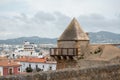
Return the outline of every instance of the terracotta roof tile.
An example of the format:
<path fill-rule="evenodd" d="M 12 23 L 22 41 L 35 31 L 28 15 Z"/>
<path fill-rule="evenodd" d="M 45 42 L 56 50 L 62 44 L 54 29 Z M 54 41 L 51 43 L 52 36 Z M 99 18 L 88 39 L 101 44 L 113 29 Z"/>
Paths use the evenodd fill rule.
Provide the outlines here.
<path fill-rule="evenodd" d="M 35 58 L 29 57 L 26 57 L 22 58 L 16 59 L 21 62 L 34 62 L 39 63 L 39 62 L 43 63 L 47 61 L 46 60 L 45 58 Z"/>
<path fill-rule="evenodd" d="M 0 61 L 0 66 L 8 67 L 8 66 L 12 67 L 10 66 L 22 66 L 17 62 L 6 60 L 4 61 Z"/>

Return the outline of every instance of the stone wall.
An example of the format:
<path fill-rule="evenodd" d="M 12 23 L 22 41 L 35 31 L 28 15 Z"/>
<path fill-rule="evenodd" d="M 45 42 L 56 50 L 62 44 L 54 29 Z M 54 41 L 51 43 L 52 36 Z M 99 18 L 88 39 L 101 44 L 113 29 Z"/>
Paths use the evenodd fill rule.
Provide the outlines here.
<path fill-rule="evenodd" d="M 103 66 L 113 63 L 108 61 L 103 61 L 89 60 L 83 60 L 85 59 L 77 60 L 66 60 L 62 59 L 64 60 L 57 60 L 57 69 L 71 68 L 81 68 L 85 67 L 83 68 L 90 66 L 88 67 L 99 66 Z"/>
<path fill-rule="evenodd" d="M 72 68 L 60 70 L 54 71 L 42 72 L 38 73 L 34 73 L 23 75 L 8 76 L 4 77 L 0 77 L 0 80 L 120 80 L 120 64 L 108 64 L 110 65 L 102 66 L 91 67 L 81 68 Z"/>
<path fill-rule="evenodd" d="M 59 49 L 60 48 L 76 48 L 76 42 L 74 41 L 58 41 L 57 45 Z"/>

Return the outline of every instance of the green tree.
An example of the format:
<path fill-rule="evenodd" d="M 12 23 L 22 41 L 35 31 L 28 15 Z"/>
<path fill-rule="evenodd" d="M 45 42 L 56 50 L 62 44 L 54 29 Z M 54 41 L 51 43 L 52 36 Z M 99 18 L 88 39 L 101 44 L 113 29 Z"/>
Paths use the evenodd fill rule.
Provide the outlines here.
<path fill-rule="evenodd" d="M 27 67 L 26 69 L 26 73 L 27 71 L 28 73 L 33 71 L 34 70 L 30 67 Z"/>

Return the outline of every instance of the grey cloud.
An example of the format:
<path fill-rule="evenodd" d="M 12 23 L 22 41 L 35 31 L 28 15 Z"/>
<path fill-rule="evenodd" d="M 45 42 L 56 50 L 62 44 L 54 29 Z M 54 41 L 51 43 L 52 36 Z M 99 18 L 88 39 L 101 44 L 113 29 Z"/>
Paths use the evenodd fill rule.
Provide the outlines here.
<path fill-rule="evenodd" d="M 84 20 L 101 20 L 105 19 L 105 17 L 99 14 L 91 14 L 89 15 L 81 15 L 80 14 L 79 19 Z"/>
<path fill-rule="evenodd" d="M 45 22 L 50 22 L 55 20 L 55 18 L 53 14 L 44 12 L 42 11 L 40 11 L 36 13 L 33 18 L 34 21 L 40 23 L 44 23 L 45 25 Z"/>
<path fill-rule="evenodd" d="M 35 14 L 32 18 L 27 16 L 26 14 L 21 14 L 18 16 L 14 16 L 11 18 L 7 18 L 3 20 L 4 19 L 0 19 L 1 20 L 0 24 L 1 28 L 5 28 L 6 30 L 4 31 L 13 32 L 17 34 L 20 33 L 22 33 L 18 35 L 25 36 L 33 36 L 48 37 L 58 37 L 58 36 L 63 30 L 66 26 L 70 20 L 70 18 L 66 16 L 65 15 L 58 12 L 52 13 L 48 13 L 40 11 L 39 12 Z M 15 34 L 12 36 L 16 37 L 16 35 Z"/>
<path fill-rule="evenodd" d="M 9 38 L 13 38 L 23 36 L 32 36 L 49 37 L 59 37 L 60 35 L 68 25 L 70 22 L 72 18 L 70 18 L 70 17 L 63 14 L 59 12 L 49 13 L 40 11 L 34 15 L 32 16 L 34 17 L 29 17 L 25 14 L 21 14 L 18 16 L 14 16 L 10 18 L 9 17 L 1 18 L 0 16 L 0 32 L 2 32 L 2 31 L 7 33 L 7 32 L 12 34 L 5 35 L 7 36 L 2 36 L 3 32 L 1 35 L 0 33 L 0 38 L 2 39 Z M 82 15 L 77 18 L 82 27 L 85 31 L 90 32 L 96 31 L 105 30 L 113 32 L 119 32 L 120 26 L 120 17 L 116 17 L 112 19 L 109 19 L 101 15 L 97 14 L 92 14 L 90 15 Z"/>
<path fill-rule="evenodd" d="M 26 14 L 22 13 L 18 16 L 14 16 L 13 19 L 13 20 L 17 20 L 26 22 L 28 18 Z"/>
<path fill-rule="evenodd" d="M 66 29 L 66 27 L 69 23 L 71 19 L 71 18 L 59 12 L 55 12 L 54 14 L 56 17 L 56 21 L 53 23 L 56 24 L 56 28 L 61 29 L 63 30 L 65 27 Z"/>
<path fill-rule="evenodd" d="M 116 18 L 117 17 L 112 18 L 108 18 L 101 15 L 95 14 L 91 14 L 93 15 L 83 16 L 79 16 L 78 18 L 79 20 L 86 30 L 91 32 L 92 31 L 102 31 L 100 30 L 115 32 L 115 33 L 119 33 L 119 31 L 118 31 L 120 28 L 120 20 L 118 20 L 119 18 L 118 17 Z"/>

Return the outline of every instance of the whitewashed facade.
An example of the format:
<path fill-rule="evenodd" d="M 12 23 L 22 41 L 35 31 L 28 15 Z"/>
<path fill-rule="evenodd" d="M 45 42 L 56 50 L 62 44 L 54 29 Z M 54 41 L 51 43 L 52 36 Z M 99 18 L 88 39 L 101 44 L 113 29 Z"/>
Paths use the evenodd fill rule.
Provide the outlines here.
<path fill-rule="evenodd" d="M 20 67 L 21 72 L 25 72 L 27 67 L 29 67 L 31 65 L 32 70 L 33 69 L 36 69 L 36 67 L 40 68 L 42 71 L 55 70 L 56 70 L 56 62 L 44 62 L 46 63 L 38 62 L 40 63 L 36 62 L 32 63 L 34 62 L 21 62 L 19 63 L 23 66 Z"/>
<path fill-rule="evenodd" d="M 3 76 L 3 67 L 0 67 L 0 76 Z"/>

